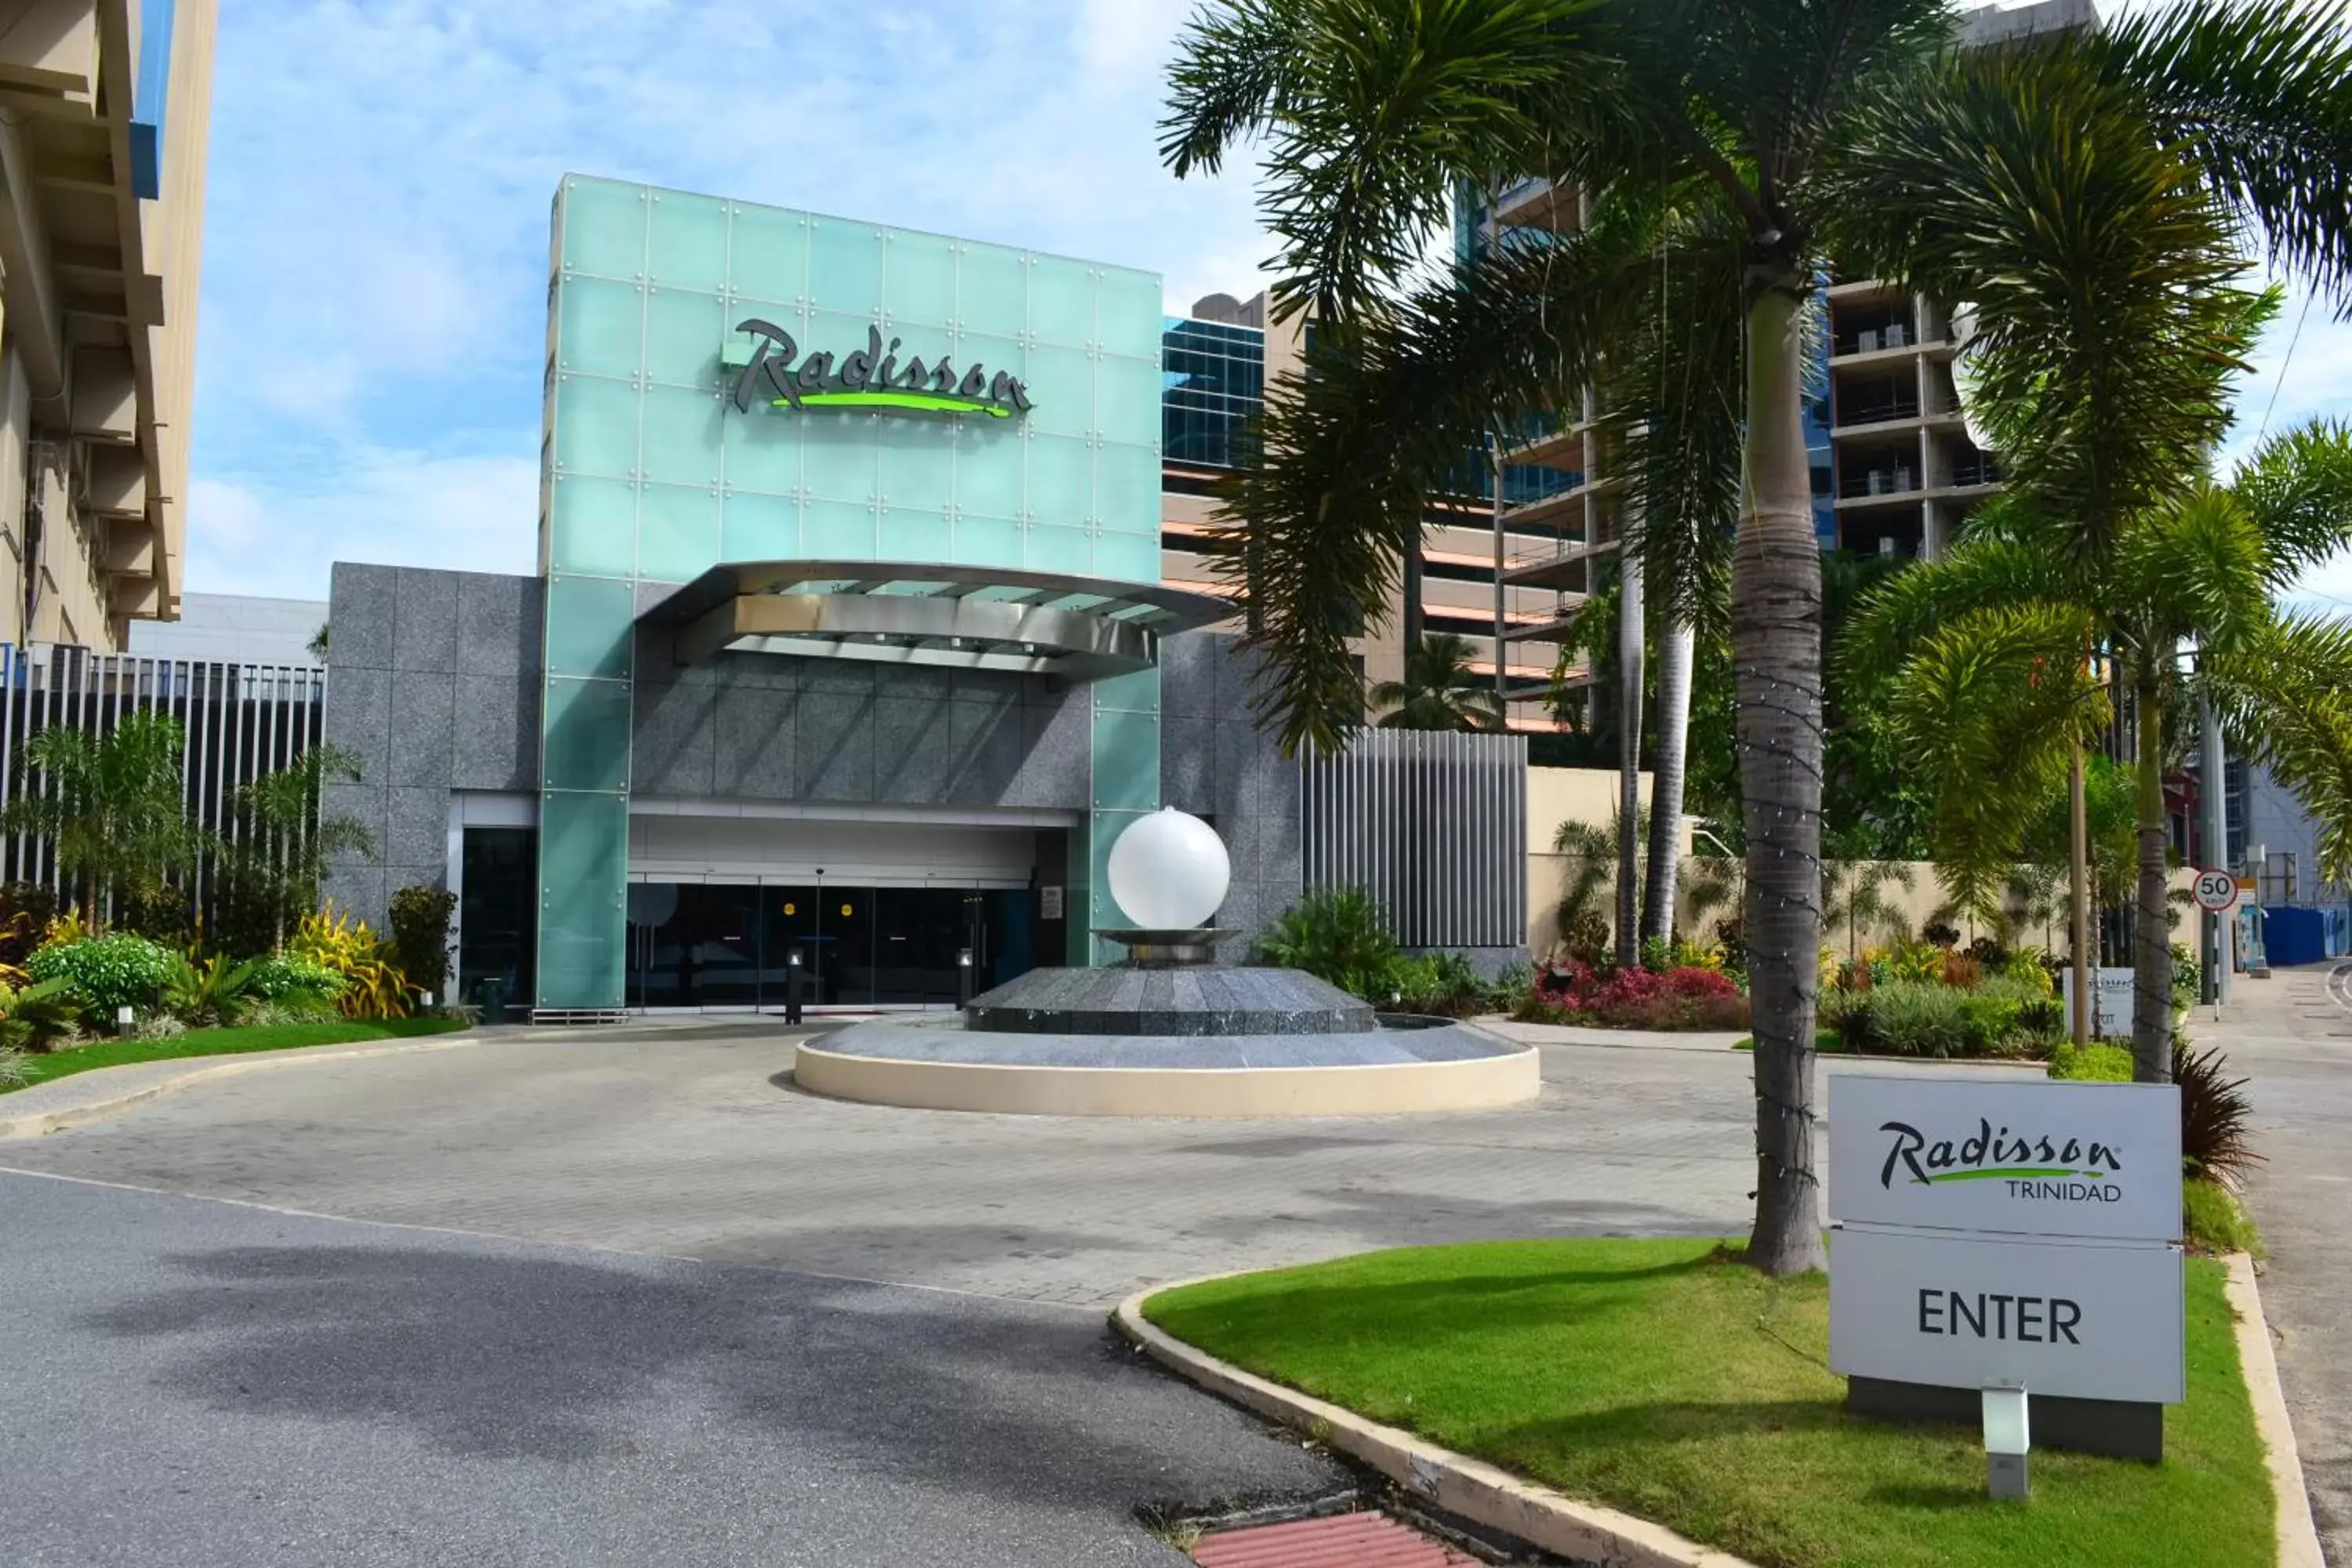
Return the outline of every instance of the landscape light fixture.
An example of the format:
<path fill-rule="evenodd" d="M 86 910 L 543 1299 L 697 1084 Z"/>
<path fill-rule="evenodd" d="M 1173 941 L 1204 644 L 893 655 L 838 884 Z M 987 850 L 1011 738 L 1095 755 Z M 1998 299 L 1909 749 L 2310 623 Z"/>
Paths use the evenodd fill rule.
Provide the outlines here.
<path fill-rule="evenodd" d="M 2029 1489 L 2028 1459 L 2030 1438 L 2027 1391 L 2021 1387 L 1989 1388 L 1981 1391 L 1983 1437 L 1987 1456 L 1989 1495 L 1995 1500 L 2027 1498 Z"/>

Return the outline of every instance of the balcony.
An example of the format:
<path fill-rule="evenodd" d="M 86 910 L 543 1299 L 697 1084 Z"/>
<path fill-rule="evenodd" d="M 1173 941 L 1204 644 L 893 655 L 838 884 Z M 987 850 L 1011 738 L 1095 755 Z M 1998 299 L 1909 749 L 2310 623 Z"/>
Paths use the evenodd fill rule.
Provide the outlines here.
<path fill-rule="evenodd" d="M 1906 463 L 1847 473 L 1843 479 L 1837 494 L 1840 503 L 1894 499 L 1919 494 L 1923 487 L 1916 470 Z"/>
<path fill-rule="evenodd" d="M 1490 218 L 1495 228 L 1532 227 L 1564 234 L 1573 232 L 1580 226 L 1575 191 L 1557 189 L 1549 179 L 1538 176 L 1524 179 L 1494 196 L 1490 208 Z"/>

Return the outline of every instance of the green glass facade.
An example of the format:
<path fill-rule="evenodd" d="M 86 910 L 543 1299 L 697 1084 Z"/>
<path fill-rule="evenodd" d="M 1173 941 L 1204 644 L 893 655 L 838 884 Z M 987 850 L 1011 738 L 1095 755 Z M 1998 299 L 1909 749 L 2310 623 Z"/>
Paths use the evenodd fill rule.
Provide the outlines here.
<path fill-rule="evenodd" d="M 537 1004 L 551 1010 L 623 1005 L 635 627 L 646 584 L 681 584 L 720 562 L 808 560 L 1017 567 L 1156 584 L 1160 574 L 1162 306 L 1158 275 L 875 225 L 581 176 L 564 178 L 554 205 L 540 561 L 545 577 Z M 851 356 L 877 332 L 898 355 L 1019 377 L 1031 405 L 1016 417 L 736 404 L 736 384 L 752 340 L 737 328 L 753 318 L 784 330 L 804 355 Z M 1094 687 L 1089 830 L 1071 835 L 1071 963 L 1096 962 L 1087 927 L 1117 922 L 1100 870 L 1117 830 L 1160 802 L 1159 674 L 1155 669 Z"/>

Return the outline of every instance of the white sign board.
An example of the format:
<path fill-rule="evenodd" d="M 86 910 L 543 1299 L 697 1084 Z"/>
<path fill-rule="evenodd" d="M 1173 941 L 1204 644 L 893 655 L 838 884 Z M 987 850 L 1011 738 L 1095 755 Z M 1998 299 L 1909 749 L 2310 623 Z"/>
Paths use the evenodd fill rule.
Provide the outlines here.
<path fill-rule="evenodd" d="M 2093 970 L 2094 1016 L 2092 1021 L 2093 1034 L 2104 1037 L 2125 1037 L 2132 1033 L 2133 998 L 2136 971 L 2129 967 L 2100 967 Z M 2065 1017 L 2072 1020 L 2074 973 L 2071 966 L 2062 972 L 2062 994 Z"/>
<path fill-rule="evenodd" d="M 2181 1252 L 2177 1247 L 2075 1242 L 2045 1242 L 1846 1228 L 1832 1237 L 1830 1369 L 1840 1374 L 1963 1388 L 2021 1386 L 2032 1394 L 2174 1405 L 2186 1397 Z"/>
<path fill-rule="evenodd" d="M 2088 1083 L 1977 1076 L 1968 1079 L 1840 1074 L 1829 1079 L 1829 1211 L 1839 1221 L 1969 1231 L 2167 1242 L 2181 1234 L 2179 1090 L 2175 1085 Z"/>
<path fill-rule="evenodd" d="M 2224 913 L 2238 902 L 2240 890 L 2237 877 L 2225 870 L 2200 870 L 2192 889 L 2200 909 L 2210 913 Z"/>

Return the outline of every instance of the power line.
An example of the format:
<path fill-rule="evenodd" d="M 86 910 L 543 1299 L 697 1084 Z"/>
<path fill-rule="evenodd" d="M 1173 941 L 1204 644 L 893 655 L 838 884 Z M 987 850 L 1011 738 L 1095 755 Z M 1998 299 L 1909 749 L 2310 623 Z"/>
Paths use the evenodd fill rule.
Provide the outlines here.
<path fill-rule="evenodd" d="M 2255 437 L 2258 441 L 2266 431 L 2290 369 L 2311 304 L 2313 295 L 2307 291 L 2285 357 L 2283 362 L 2261 425 Z"/>

